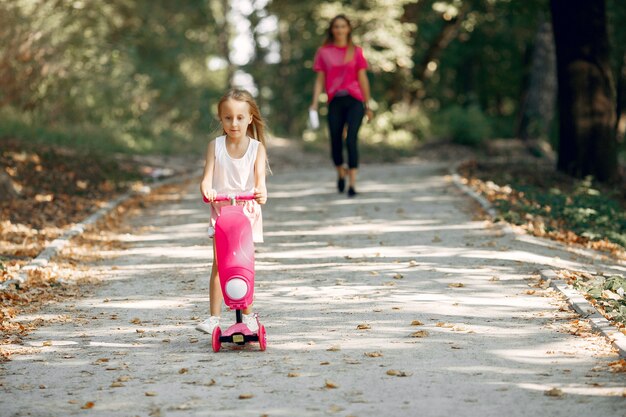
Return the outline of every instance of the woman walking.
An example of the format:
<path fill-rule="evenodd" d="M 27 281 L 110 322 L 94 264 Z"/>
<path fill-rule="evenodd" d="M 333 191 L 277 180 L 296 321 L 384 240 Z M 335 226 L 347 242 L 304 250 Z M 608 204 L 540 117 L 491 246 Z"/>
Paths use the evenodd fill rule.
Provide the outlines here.
<path fill-rule="evenodd" d="M 368 105 L 370 98 L 370 87 L 366 72 L 368 65 L 361 48 L 353 44 L 351 35 L 352 27 L 347 17 L 342 14 L 334 17 L 330 22 L 325 40 L 322 46 L 318 49 L 314 59 L 313 70 L 317 72 L 314 88 L 311 109 L 316 111 L 318 107 L 318 98 L 324 87 L 328 97 L 328 121 L 331 144 L 332 158 L 337 171 L 337 188 L 340 193 L 344 192 L 346 184 L 345 180 L 347 175 L 349 181 L 348 188 L 348 196 L 353 197 L 357 195 L 356 188 L 357 169 L 359 164 L 357 143 L 359 131 L 364 115 L 371 121 L 373 114 Z M 347 170 L 344 164 L 343 145 L 344 131 L 347 150 L 348 161 Z"/>

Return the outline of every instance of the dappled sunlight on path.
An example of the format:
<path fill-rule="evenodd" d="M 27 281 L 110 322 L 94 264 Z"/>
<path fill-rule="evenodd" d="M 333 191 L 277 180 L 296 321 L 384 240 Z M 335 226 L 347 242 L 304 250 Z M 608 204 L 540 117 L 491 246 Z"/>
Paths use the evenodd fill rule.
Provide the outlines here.
<path fill-rule="evenodd" d="M 581 257 L 501 232 L 500 228 L 473 217 L 470 202 L 447 183 L 442 165 L 424 163 L 367 167 L 363 169 L 359 198 L 349 199 L 335 192 L 331 169 L 304 169 L 269 177 L 270 200 L 264 208 L 265 243 L 257 246 L 257 282 L 255 307 L 268 331 L 268 350 L 261 353 L 255 345 L 238 348 L 225 347 L 219 354 L 211 353 L 210 338 L 193 330 L 207 315 L 211 244 L 206 235 L 208 208 L 200 203 L 195 185 L 176 203 L 147 208 L 144 215 L 131 220 L 139 232 L 121 237 L 129 246 L 116 257 L 94 266 L 105 282 L 92 296 L 41 311 L 56 318 L 27 338 L 30 351 L 2 366 L 0 392 L 18 399 L 2 405 L 13 416 L 53 409 L 65 415 L 82 414 L 81 405 L 94 401 L 90 415 L 239 415 L 244 416 L 397 415 L 556 416 L 621 415 L 626 387 L 623 376 L 609 372 L 607 363 L 617 358 L 605 340 L 574 324 L 576 317 L 554 293 L 537 285 L 534 275 L 539 268 L 552 267 L 593 270 L 596 266 Z M 222 312 L 227 324 L 235 320 L 233 312 Z M 251 399 L 239 400 L 240 394 L 253 394 Z"/>

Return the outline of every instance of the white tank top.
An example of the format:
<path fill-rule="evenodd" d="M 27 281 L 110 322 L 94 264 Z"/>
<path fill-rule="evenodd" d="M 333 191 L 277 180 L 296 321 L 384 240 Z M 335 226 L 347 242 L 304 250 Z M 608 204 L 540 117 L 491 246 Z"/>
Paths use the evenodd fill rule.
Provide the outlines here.
<path fill-rule="evenodd" d="M 215 162 L 213 176 L 213 188 L 219 193 L 244 193 L 253 191 L 255 184 L 255 165 L 258 149 L 260 143 L 257 139 L 250 138 L 248 147 L 245 154 L 239 159 L 233 158 L 228 154 L 225 143 L 226 139 L 225 135 L 218 137 L 215 141 Z"/>

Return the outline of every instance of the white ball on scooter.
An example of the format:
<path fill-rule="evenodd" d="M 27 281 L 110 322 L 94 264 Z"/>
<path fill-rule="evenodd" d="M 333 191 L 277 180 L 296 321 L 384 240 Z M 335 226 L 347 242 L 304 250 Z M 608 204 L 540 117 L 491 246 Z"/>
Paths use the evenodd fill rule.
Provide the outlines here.
<path fill-rule="evenodd" d="M 248 284 L 244 279 L 240 278 L 231 278 L 226 284 L 225 289 L 227 296 L 231 299 L 235 300 L 239 300 L 243 299 L 246 295 L 248 291 Z"/>

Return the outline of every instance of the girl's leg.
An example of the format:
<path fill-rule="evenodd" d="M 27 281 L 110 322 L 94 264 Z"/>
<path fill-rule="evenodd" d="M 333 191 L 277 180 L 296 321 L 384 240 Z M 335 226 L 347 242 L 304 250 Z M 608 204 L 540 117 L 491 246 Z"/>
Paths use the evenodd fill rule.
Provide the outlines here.
<path fill-rule="evenodd" d="M 223 297 L 219 280 L 217 265 L 217 259 L 215 249 L 215 241 L 213 247 L 214 259 L 211 272 L 209 294 L 210 298 L 210 312 L 211 316 L 215 316 L 219 317 L 221 313 L 221 309 Z"/>
<path fill-rule="evenodd" d="M 358 133 L 365 113 L 363 103 L 351 97 L 350 98 L 351 102 L 347 114 L 347 122 L 348 126 L 347 130 L 346 141 L 348 153 L 349 181 L 350 187 L 354 188 L 356 184 L 357 170 L 359 164 L 358 157 L 358 148 L 357 144 L 358 138 Z"/>

